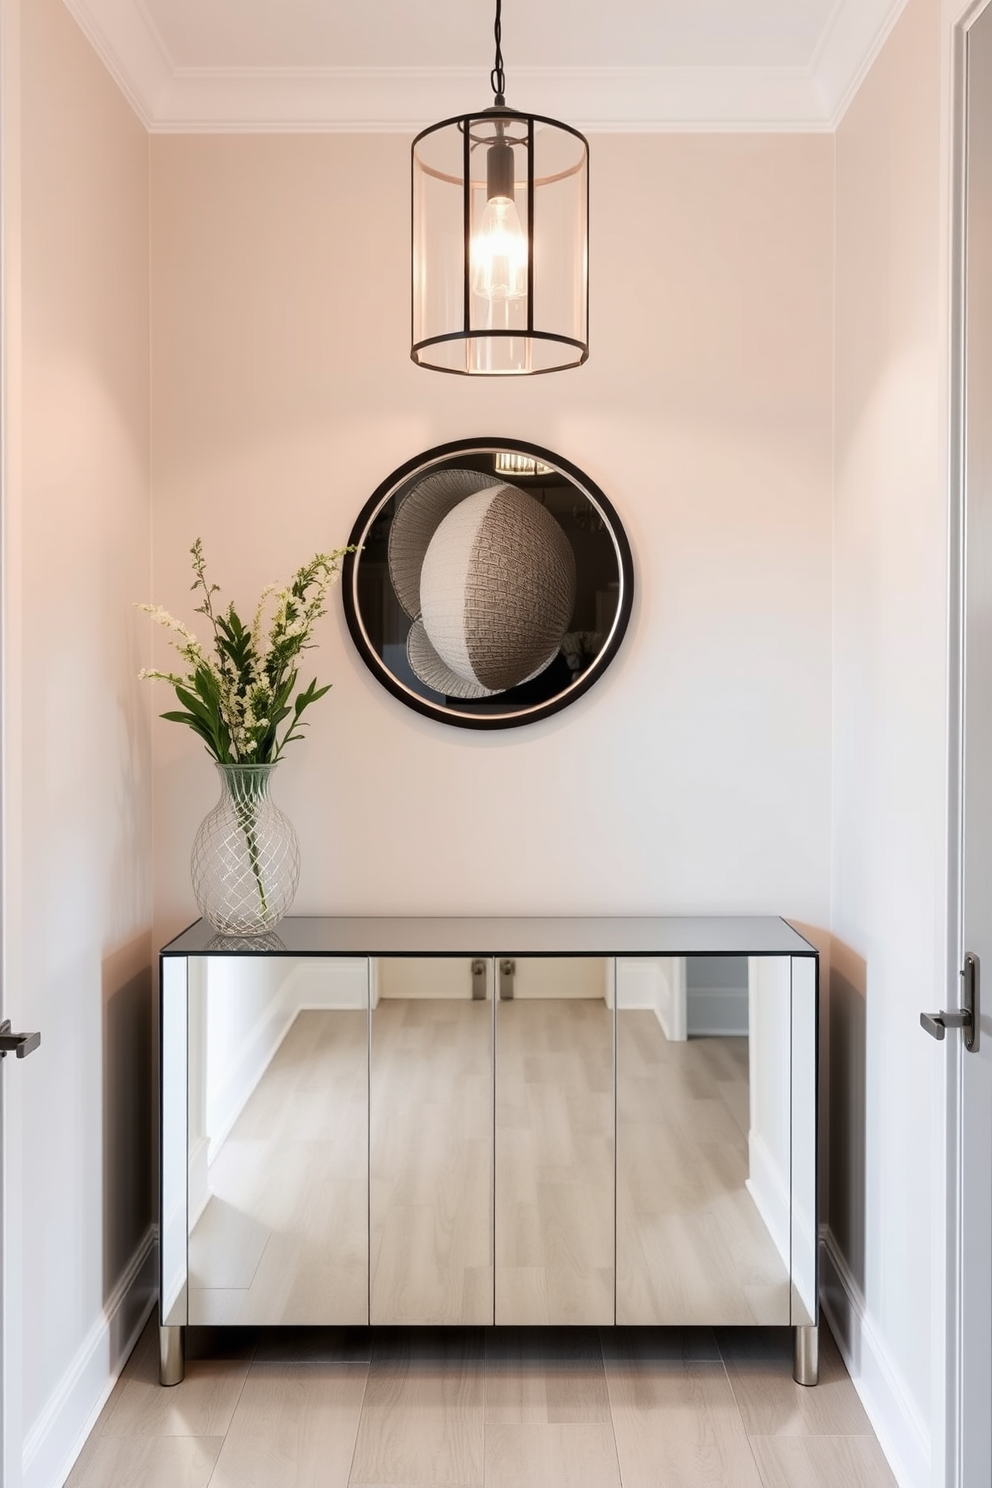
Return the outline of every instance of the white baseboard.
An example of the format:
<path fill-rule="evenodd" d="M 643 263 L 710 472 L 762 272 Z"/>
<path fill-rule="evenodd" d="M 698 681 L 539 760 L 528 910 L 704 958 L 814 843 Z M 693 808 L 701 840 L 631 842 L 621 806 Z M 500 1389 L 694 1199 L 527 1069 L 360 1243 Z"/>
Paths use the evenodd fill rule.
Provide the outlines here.
<path fill-rule="evenodd" d="M 864 1299 L 829 1226 L 820 1226 L 820 1304 L 866 1412 L 900 1488 L 928 1488 L 931 1483 L 931 1437 L 900 1373 L 866 1311 Z"/>
<path fill-rule="evenodd" d="M 752 1128 L 749 1133 L 749 1174 L 744 1184 L 788 1272 L 791 1266 L 791 1196 L 788 1172 L 782 1173 L 764 1139 Z"/>
<path fill-rule="evenodd" d="M 26 1435 L 23 1452 L 23 1488 L 61 1488 L 105 1404 L 149 1316 L 157 1298 L 158 1266 L 157 1225 L 150 1225 L 128 1265 L 52 1395 Z"/>

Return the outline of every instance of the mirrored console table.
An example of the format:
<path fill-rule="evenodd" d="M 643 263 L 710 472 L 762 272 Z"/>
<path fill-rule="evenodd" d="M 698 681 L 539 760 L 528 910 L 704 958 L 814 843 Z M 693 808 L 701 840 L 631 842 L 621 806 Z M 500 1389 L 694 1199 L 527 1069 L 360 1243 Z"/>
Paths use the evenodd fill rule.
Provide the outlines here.
<path fill-rule="evenodd" d="M 778 918 L 289 918 L 257 940 L 220 937 L 200 920 L 161 950 L 160 1340 L 162 1384 L 181 1380 L 186 1325 L 455 1325 L 459 1324 L 790 1325 L 795 1331 L 795 1378 L 814 1385 L 818 1366 L 816 1119 L 818 957 L 814 946 Z"/>

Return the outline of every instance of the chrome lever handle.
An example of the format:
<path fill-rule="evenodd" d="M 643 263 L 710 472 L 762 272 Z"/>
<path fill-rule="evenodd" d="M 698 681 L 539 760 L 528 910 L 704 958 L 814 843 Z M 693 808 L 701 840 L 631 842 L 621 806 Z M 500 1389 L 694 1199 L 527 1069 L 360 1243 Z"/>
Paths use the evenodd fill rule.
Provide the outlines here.
<path fill-rule="evenodd" d="M 978 956 L 968 951 L 964 958 L 964 965 L 960 973 L 962 981 L 962 1007 L 952 1012 L 920 1013 L 921 1027 L 936 1040 L 944 1041 L 946 1028 L 961 1028 L 963 1032 L 963 1042 L 966 1052 L 978 1052 L 980 1039 L 980 965 Z"/>
<path fill-rule="evenodd" d="M 972 1020 L 970 1011 L 964 1010 L 953 1012 L 940 1011 L 932 1014 L 920 1013 L 920 1024 L 935 1040 L 942 1041 L 945 1037 L 946 1028 L 970 1027 Z"/>
<path fill-rule="evenodd" d="M 10 1020 L 4 1020 L 0 1025 L 0 1059 L 4 1058 L 7 1053 L 15 1053 L 18 1059 L 23 1059 L 40 1045 L 41 1037 L 40 1032 L 25 1033 L 12 1033 Z"/>

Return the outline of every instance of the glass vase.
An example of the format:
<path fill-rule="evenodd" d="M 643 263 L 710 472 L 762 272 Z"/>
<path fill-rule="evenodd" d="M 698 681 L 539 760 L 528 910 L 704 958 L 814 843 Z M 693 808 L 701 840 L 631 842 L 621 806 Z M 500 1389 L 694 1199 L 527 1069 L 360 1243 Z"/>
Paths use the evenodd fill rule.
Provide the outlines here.
<path fill-rule="evenodd" d="M 221 799 L 202 822 L 192 846 L 191 871 L 195 899 L 203 917 L 221 934 L 243 937 L 268 932 L 288 912 L 297 890 L 300 870 L 299 844 L 293 825 L 270 799 L 270 779 L 276 765 L 217 764 L 221 780 Z"/>

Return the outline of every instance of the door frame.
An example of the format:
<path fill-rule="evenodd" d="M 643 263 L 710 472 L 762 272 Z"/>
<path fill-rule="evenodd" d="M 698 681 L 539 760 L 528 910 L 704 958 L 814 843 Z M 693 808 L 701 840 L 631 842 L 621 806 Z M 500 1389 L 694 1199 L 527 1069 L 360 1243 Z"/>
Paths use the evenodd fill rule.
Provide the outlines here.
<path fill-rule="evenodd" d="M 948 597 L 947 918 L 945 984 L 946 1006 L 956 1007 L 960 1001 L 959 974 L 964 955 L 964 827 L 966 490 L 967 338 L 967 304 L 968 36 L 973 25 L 992 4 L 992 0 L 957 0 L 941 42 L 950 48 L 944 75 L 948 82 L 947 137 L 947 266 L 946 394 L 948 503 Z M 963 1379 L 965 1335 L 963 1256 L 964 1230 L 962 1149 L 964 1042 L 959 1038 L 949 1042 L 944 1065 L 945 1095 L 945 1154 L 943 1203 L 937 1206 L 943 1218 L 945 1269 L 943 1349 L 944 1377 L 943 1461 L 945 1488 L 967 1488 L 963 1481 Z"/>
<path fill-rule="evenodd" d="M 16 1018 L 7 990 L 19 982 L 12 961 L 13 944 L 9 928 L 16 918 L 10 899 L 14 881 L 9 871 L 11 826 L 18 813 L 10 809 L 9 778 L 11 714 L 10 619 L 11 494 L 19 484 L 20 342 L 20 32 L 21 0 L 0 0 L 0 1008 Z M 23 1481 L 23 1423 L 21 1367 L 23 1357 L 22 1234 L 13 1217 L 21 1212 L 23 1080 L 0 1065 L 0 1386 L 0 1479 L 7 1488 L 19 1488 Z"/>

